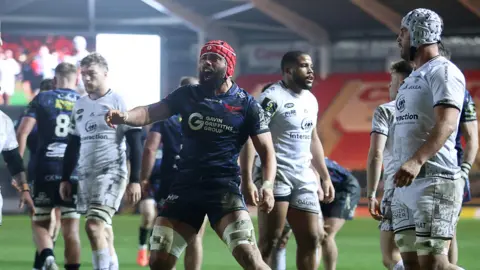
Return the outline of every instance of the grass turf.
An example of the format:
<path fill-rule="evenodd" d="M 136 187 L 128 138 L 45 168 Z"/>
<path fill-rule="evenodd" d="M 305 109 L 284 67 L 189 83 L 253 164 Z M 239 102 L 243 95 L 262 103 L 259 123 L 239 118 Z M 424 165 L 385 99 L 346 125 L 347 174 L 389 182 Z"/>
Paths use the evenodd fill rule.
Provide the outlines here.
<path fill-rule="evenodd" d="M 347 269 L 365 270 L 382 269 L 378 240 L 379 233 L 376 227 L 376 222 L 370 219 L 360 218 L 346 224 L 337 237 L 339 252 L 338 270 Z M 5 216 L 0 231 L 0 269 L 19 270 L 32 269 L 34 253 L 29 218 L 25 216 Z M 140 217 L 132 215 L 123 215 L 114 217 L 115 244 L 122 270 L 145 269 L 135 265 L 138 243 L 138 226 Z M 458 226 L 459 252 L 459 264 L 467 269 L 480 269 L 477 256 L 478 249 L 480 245 L 480 221 L 472 220 L 461 220 Z M 226 247 L 212 230 L 208 228 L 204 241 L 204 263 L 202 269 L 209 270 L 218 270 L 241 269 L 234 260 Z M 91 269 L 91 253 L 86 235 L 82 229 L 81 235 L 82 241 L 82 269 Z M 287 269 L 295 269 L 295 243 L 290 241 L 287 255 Z M 58 265 L 63 269 L 63 240 L 60 236 L 55 248 Z M 177 269 L 183 269 L 183 257 L 179 262 Z"/>

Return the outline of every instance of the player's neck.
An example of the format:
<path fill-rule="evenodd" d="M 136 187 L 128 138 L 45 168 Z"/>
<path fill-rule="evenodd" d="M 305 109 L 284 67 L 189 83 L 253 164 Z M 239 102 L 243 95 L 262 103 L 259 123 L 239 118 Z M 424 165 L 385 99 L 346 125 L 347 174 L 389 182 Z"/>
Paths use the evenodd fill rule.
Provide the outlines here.
<path fill-rule="evenodd" d="M 104 96 L 108 93 L 110 89 L 108 88 L 100 88 L 98 89 L 97 90 L 97 91 L 93 93 L 89 93 L 89 95 L 90 99 L 95 100 L 96 100 Z"/>
<path fill-rule="evenodd" d="M 282 81 L 286 88 L 290 89 L 293 92 L 297 94 L 299 94 L 301 93 L 303 89 L 297 85 L 292 81 L 287 80 L 283 79 Z"/>
<path fill-rule="evenodd" d="M 231 80 L 229 79 L 227 79 L 220 87 L 219 89 L 215 90 L 215 95 L 219 95 L 227 93 L 232 86 L 233 84 Z"/>
<path fill-rule="evenodd" d="M 439 47 L 434 44 L 427 46 L 423 46 L 419 48 L 415 56 L 414 61 L 416 69 L 418 69 L 424 65 L 426 63 L 439 56 L 440 56 L 438 48 Z"/>
<path fill-rule="evenodd" d="M 72 90 L 76 88 L 76 84 L 74 81 L 73 83 L 68 80 L 64 79 L 66 80 L 58 79 L 57 77 L 56 82 L 56 88 L 61 89 L 72 89 Z"/>

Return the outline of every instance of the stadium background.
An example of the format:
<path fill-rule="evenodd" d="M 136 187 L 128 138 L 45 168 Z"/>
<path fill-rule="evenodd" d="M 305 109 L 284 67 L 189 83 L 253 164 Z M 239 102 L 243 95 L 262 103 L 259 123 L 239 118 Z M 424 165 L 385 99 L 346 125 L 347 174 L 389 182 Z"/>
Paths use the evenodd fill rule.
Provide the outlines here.
<path fill-rule="evenodd" d="M 279 67 L 280 59 L 286 51 L 296 49 L 307 51 L 312 55 L 316 67 L 317 79 L 312 91 L 319 101 L 319 130 L 327 155 L 354 172 L 365 188 L 365 171 L 372 112 L 377 105 L 388 101 L 388 67 L 391 62 L 399 59 L 399 50 L 395 41 L 401 17 L 411 9 L 422 7 L 437 11 L 443 18 L 445 23 L 444 42 L 453 54 L 452 61 L 459 66 L 466 75 L 468 88 L 480 110 L 480 101 L 480 5 L 466 0 L 409 0 L 405 1 L 383 0 L 360 1 L 334 0 L 174 0 L 0 0 L 0 27 L 5 49 L 13 49 L 16 58 L 23 54 L 35 54 L 41 45 L 46 45 L 51 52 L 66 53 L 72 51 L 72 39 L 76 36 L 85 36 L 90 50 L 94 50 L 96 33 L 156 34 L 162 37 L 161 56 L 161 97 L 175 89 L 181 76 L 196 75 L 196 64 L 199 45 L 210 39 L 224 39 L 233 45 L 237 52 L 238 60 L 235 81 L 243 88 L 255 94 L 265 83 L 280 79 Z M 465 218 L 480 218 L 480 157 L 478 156 L 471 172 L 471 181 L 474 199 L 462 213 Z M 4 215 L 19 213 L 16 194 L 9 184 L 10 180 L 5 165 L 0 163 L 0 183 L 4 197 Z M 0 108 L 15 120 L 20 115 L 29 99 L 22 86 L 22 77 L 18 76 L 15 93 L 9 104 Z M 358 217 L 367 215 L 363 198 L 356 214 Z M 133 212 L 130 208 L 124 207 L 122 212 Z"/>

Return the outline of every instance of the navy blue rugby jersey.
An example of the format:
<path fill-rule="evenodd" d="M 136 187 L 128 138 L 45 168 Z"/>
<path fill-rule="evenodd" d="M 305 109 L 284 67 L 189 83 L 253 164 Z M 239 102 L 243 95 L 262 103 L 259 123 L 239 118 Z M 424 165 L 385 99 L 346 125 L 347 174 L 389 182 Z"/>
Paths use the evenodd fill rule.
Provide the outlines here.
<path fill-rule="evenodd" d="M 328 170 L 329 171 L 332 182 L 337 183 L 341 183 L 348 179 L 348 178 L 352 176 L 351 172 L 334 161 L 328 158 L 325 158 L 325 162 Z"/>
<path fill-rule="evenodd" d="M 471 95 L 470 95 L 468 90 L 465 90 L 465 96 L 463 106 L 460 117 L 460 123 L 463 123 L 471 121 L 477 121 L 476 108 L 476 106 Z M 457 160 L 460 167 L 463 157 L 463 149 L 461 143 L 461 133 L 460 124 L 459 127 L 457 134 L 456 139 L 455 149 L 457 150 Z"/>
<path fill-rule="evenodd" d="M 68 140 L 68 134 L 71 114 L 75 103 L 81 96 L 75 91 L 70 89 L 57 89 L 49 91 L 41 92 L 30 102 L 24 116 L 36 118 L 37 124 L 37 136 L 36 159 L 37 168 L 41 168 L 46 174 L 46 181 L 61 180 L 61 174 L 63 158 Z"/>
<path fill-rule="evenodd" d="M 198 85 L 189 85 L 181 87 L 161 101 L 167 104 L 172 115 L 179 114 L 182 118 L 181 125 L 183 137 L 183 145 L 180 153 L 179 172 L 194 172 L 199 177 L 226 177 L 239 175 L 239 167 L 237 161 L 239 153 L 249 136 L 255 136 L 269 131 L 268 126 L 265 120 L 263 110 L 253 97 L 234 83 L 229 91 L 220 95 L 216 95 L 210 90 Z"/>
<path fill-rule="evenodd" d="M 182 147 L 182 138 L 181 123 L 182 119 L 180 115 L 175 115 L 166 120 L 158 122 L 154 124 L 150 130 L 150 132 L 156 132 L 161 134 L 161 144 L 162 156 L 160 164 L 156 163 L 155 166 L 154 171 L 158 172 L 161 176 L 165 176 L 169 175 L 178 171 L 178 162 L 180 158 L 179 154 Z"/>

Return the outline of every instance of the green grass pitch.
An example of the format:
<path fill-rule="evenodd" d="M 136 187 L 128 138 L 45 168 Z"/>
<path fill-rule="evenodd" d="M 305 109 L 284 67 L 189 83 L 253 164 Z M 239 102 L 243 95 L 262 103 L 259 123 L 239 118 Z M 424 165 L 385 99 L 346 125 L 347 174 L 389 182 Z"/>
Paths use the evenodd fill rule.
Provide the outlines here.
<path fill-rule="evenodd" d="M 378 232 L 375 221 L 363 218 L 359 218 L 346 224 L 337 237 L 339 252 L 338 270 L 347 269 L 363 270 L 382 269 L 378 240 Z M 32 241 L 30 221 L 26 216 L 5 216 L 0 231 L 0 270 L 21 270 L 32 269 L 33 255 L 34 250 Z M 123 215 L 114 217 L 115 244 L 120 262 L 121 270 L 148 269 L 137 266 L 135 262 L 138 243 L 138 232 L 139 216 Z M 461 220 L 458 226 L 458 234 L 460 250 L 459 264 L 466 269 L 480 269 L 480 261 L 477 256 L 480 245 L 480 221 L 472 220 Z M 204 262 L 202 270 L 220 270 L 241 269 L 236 263 L 225 246 L 209 227 L 204 240 Z M 82 269 L 91 269 L 91 254 L 88 241 L 82 229 Z M 288 250 L 287 269 L 295 269 L 295 243 L 291 240 Z M 60 236 L 55 249 L 59 266 L 63 269 L 63 241 Z M 183 269 L 183 257 L 179 264 L 177 269 Z"/>

